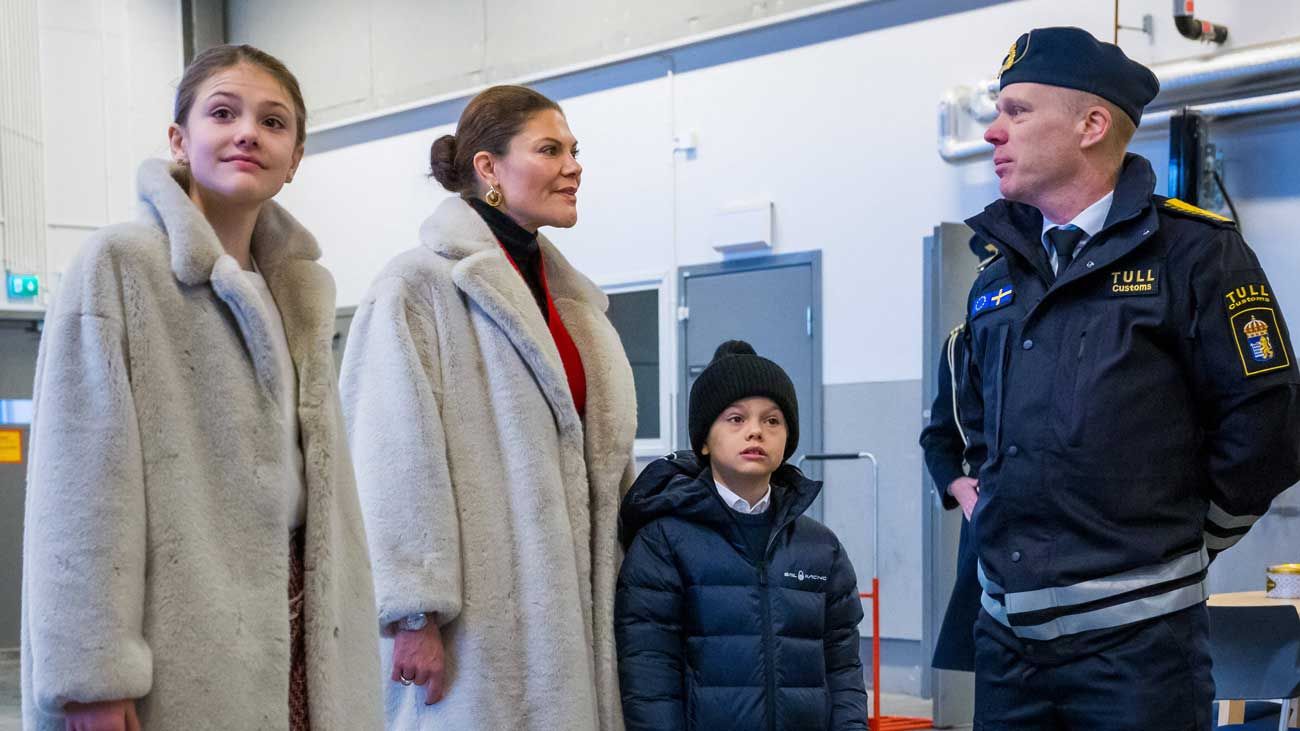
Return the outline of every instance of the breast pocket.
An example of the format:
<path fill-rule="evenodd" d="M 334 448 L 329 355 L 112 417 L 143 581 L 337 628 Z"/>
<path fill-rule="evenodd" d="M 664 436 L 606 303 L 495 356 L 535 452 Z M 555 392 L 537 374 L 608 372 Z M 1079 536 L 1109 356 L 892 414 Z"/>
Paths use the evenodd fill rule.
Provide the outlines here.
<path fill-rule="evenodd" d="M 1057 418 L 1053 420 L 1059 438 L 1068 445 L 1077 447 L 1082 444 L 1087 428 L 1089 416 L 1090 393 L 1097 357 L 1097 345 L 1103 337 L 1101 316 L 1094 314 L 1081 314 L 1065 332 L 1057 364 L 1055 384 Z"/>
<path fill-rule="evenodd" d="M 1009 320 L 1000 317 L 1001 321 L 989 322 L 978 330 L 976 361 L 981 382 L 980 390 L 983 401 L 983 429 L 989 455 L 1000 454 L 1002 417 L 1004 409 L 1008 346 L 1011 324 Z"/>

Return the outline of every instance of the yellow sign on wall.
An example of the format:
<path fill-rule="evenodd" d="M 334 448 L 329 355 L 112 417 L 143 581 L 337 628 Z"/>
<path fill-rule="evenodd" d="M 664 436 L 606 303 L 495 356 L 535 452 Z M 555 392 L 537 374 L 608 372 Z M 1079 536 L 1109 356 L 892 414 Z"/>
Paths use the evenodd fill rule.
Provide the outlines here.
<path fill-rule="evenodd" d="M 0 464 L 22 464 L 22 431 L 15 429 L 0 429 Z"/>

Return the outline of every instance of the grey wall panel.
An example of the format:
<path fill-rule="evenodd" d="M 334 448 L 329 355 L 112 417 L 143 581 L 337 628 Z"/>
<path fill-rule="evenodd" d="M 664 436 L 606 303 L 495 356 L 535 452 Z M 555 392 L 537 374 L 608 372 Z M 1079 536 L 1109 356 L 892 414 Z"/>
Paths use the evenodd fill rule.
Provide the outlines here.
<path fill-rule="evenodd" d="M 1271 508 L 1239 543 L 1218 556 L 1210 568 L 1208 575 L 1210 593 L 1265 590 L 1266 568 L 1275 564 L 1300 562 L 1300 486 L 1294 486 L 1275 500 Z"/>
<path fill-rule="evenodd" d="M 343 116 L 356 113 L 365 108 L 372 96 L 370 3 L 355 3 L 348 0 L 288 0 L 272 3 L 243 0 L 229 2 L 227 6 L 226 27 L 229 42 L 251 44 L 280 58 L 297 76 L 309 109 L 309 118 L 330 113 Z"/>
<path fill-rule="evenodd" d="M 929 658 L 925 656 L 919 641 L 891 639 L 881 639 L 881 689 L 886 693 L 901 693 L 913 696 L 922 696 L 921 677 L 924 667 L 928 667 Z M 871 669 L 872 640 L 864 637 L 860 639 L 859 654 L 869 695 L 873 693 Z M 889 708 L 886 704 L 882 710 L 882 715 L 892 715 Z"/>
<path fill-rule="evenodd" d="M 225 19 L 225 0 L 184 0 L 181 4 L 181 12 L 184 60 L 186 65 L 199 53 L 209 48 L 225 43 L 226 34 Z"/>
<path fill-rule="evenodd" d="M 399 105 L 412 99 L 429 97 L 457 88 L 467 88 L 481 84 L 485 62 L 484 39 L 486 31 L 483 3 L 463 0 L 438 0 L 434 2 L 421 2 L 414 0 L 373 0 L 370 4 L 370 24 L 373 70 L 374 104 L 381 107 Z"/>
<path fill-rule="evenodd" d="M 881 470 L 880 560 L 882 637 L 920 640 L 922 628 L 921 450 L 918 444 L 921 384 L 919 380 L 826 385 L 824 389 L 824 443 L 826 452 L 870 451 L 879 458 Z M 861 590 L 868 590 L 871 577 L 872 523 L 873 514 L 864 461 L 827 463 L 825 498 L 825 523 L 836 532 L 854 562 Z M 863 634 L 870 632 L 870 622 L 864 622 Z M 869 617 L 869 605 L 863 603 Z"/>
<path fill-rule="evenodd" d="M 587 64 L 613 55 L 627 53 L 802 10 L 838 4 L 832 0 L 714 0 L 704 5 L 695 0 L 661 0 L 652 4 L 630 0 L 436 0 L 428 3 L 415 0 L 285 0 L 276 4 L 251 0 L 227 0 L 225 24 L 228 42 L 253 44 L 280 57 L 299 76 L 314 124 L 322 124 L 441 95 L 467 91 L 475 87 L 562 68 Z M 903 5 L 899 0 L 873 0 L 886 5 Z"/>
<path fill-rule="evenodd" d="M 612 17 L 619 3 L 612 0 L 569 0 L 547 3 L 530 0 L 484 0 L 486 23 L 487 71 L 491 81 L 523 75 L 531 70 L 569 65 L 582 58 L 596 58 L 614 52 L 606 48 L 612 29 Z"/>

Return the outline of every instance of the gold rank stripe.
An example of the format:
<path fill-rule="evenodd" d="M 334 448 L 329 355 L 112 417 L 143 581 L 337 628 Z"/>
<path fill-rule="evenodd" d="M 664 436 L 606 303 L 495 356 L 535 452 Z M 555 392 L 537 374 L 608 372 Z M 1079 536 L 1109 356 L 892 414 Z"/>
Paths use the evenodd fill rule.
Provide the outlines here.
<path fill-rule="evenodd" d="M 1232 219 L 1198 207 L 1176 198 L 1169 198 L 1164 201 L 1164 206 L 1169 209 L 1222 222 L 1231 223 L 1235 223 Z"/>

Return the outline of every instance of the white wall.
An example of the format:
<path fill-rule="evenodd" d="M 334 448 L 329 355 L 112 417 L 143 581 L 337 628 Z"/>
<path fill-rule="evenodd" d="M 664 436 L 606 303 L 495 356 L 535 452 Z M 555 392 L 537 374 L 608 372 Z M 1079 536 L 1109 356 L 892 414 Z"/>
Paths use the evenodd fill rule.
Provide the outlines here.
<path fill-rule="evenodd" d="M 945 89 L 991 76 L 1019 32 L 1038 25 L 1079 25 L 1104 38 L 1111 32 L 1111 2 L 1068 4 L 1053 0 L 1024 0 L 670 75 L 670 57 L 660 78 L 561 100 L 581 145 L 584 170 L 578 227 L 549 234 L 582 270 L 604 286 L 671 273 L 676 267 L 718 260 L 708 241 L 713 213 L 730 203 L 770 199 L 775 205 L 775 252 L 823 251 L 824 379 L 826 385 L 921 379 L 921 240 L 939 222 L 965 219 L 999 196 L 987 158 L 951 166 L 936 153 L 936 106 Z M 418 225 L 445 193 L 425 177 L 429 143 L 452 128 L 445 126 L 310 155 L 281 200 L 318 235 L 339 284 L 340 304 L 354 304 L 383 263 L 397 252 L 415 245 Z M 1292 323 L 1300 323 L 1300 254 L 1292 242 L 1293 221 L 1300 220 L 1300 180 L 1293 173 L 1300 161 L 1300 126 L 1293 121 L 1238 121 L 1217 125 L 1215 139 L 1225 151 L 1228 183 L 1238 205 L 1245 232 L 1260 255 Z M 921 631 L 920 502 L 900 499 L 882 504 L 883 545 L 894 548 L 882 559 L 882 593 L 889 597 L 881 631 L 884 636 L 917 640 Z M 1231 27 L 1232 47 L 1300 36 L 1300 2 L 1202 0 L 1197 12 Z M 1135 57 L 1151 64 L 1214 51 L 1176 35 L 1166 0 L 1125 1 L 1123 23 L 1137 26 L 1144 11 L 1156 15 L 1157 41 L 1125 31 L 1121 43 Z M 863 515 L 867 507 L 858 491 L 840 490 L 827 497 L 827 521 L 843 537 L 864 581 L 868 576 L 870 535 L 841 516 Z M 1142 133 L 1133 148 L 1153 161 L 1164 193 L 1168 137 L 1157 130 Z M 1264 541 L 1294 544 L 1294 532 L 1277 530 L 1248 537 L 1236 555 L 1258 557 Z M 1217 590 L 1232 589 L 1258 568 L 1251 563 L 1211 578 Z M 697 132 L 700 147 L 691 158 L 672 151 L 673 134 Z M 918 484 L 886 486 L 910 494 Z"/>
<path fill-rule="evenodd" d="M 167 155 L 167 131 L 175 88 L 182 70 L 181 19 L 177 0 L 61 0 L 40 3 L 41 67 L 46 160 L 47 265 L 55 281 L 91 230 L 135 215 L 135 170 L 142 159 Z"/>
<path fill-rule="evenodd" d="M 938 221 L 964 219 L 998 196 L 988 160 L 948 165 L 935 154 L 935 106 L 946 88 L 990 76 L 1019 31 L 1036 25 L 1074 24 L 1108 37 L 1111 3 L 1065 4 L 1048 0 L 1027 0 L 873 32 L 562 100 L 583 151 L 584 174 L 578 227 L 549 233 L 592 278 L 609 285 L 643 273 L 717 260 L 708 240 L 713 213 L 726 204 L 758 199 L 775 202 L 776 252 L 821 249 L 824 253 L 824 381 L 828 384 L 920 378 L 921 240 Z M 281 196 L 306 223 L 314 225 L 330 260 L 351 263 L 338 269 L 341 303 L 353 303 L 385 259 L 414 243 L 416 226 L 444 193 L 424 177 L 428 146 L 447 126 L 309 156 L 296 183 Z M 1243 4 L 1208 0 L 1197 5 L 1203 16 L 1230 24 L 1237 45 L 1300 35 L 1300 4 L 1279 0 Z M 1207 52 L 1206 46 L 1177 37 L 1163 0 L 1124 3 L 1126 24 L 1138 24 L 1144 9 L 1157 15 L 1157 43 L 1127 31 L 1120 40 L 1134 56 L 1153 63 Z M 1259 167 L 1246 174 L 1233 140 L 1226 140 L 1230 183 L 1239 182 L 1238 195 L 1249 234 L 1255 196 L 1271 200 L 1268 210 L 1300 211 L 1300 200 L 1285 195 L 1280 205 L 1269 192 L 1289 174 L 1258 154 Z M 1254 241 L 1266 261 L 1287 256 L 1274 228 L 1258 226 Z M 700 150 L 693 160 L 672 152 L 672 130 L 697 132 Z M 373 201 L 386 220 L 377 229 L 371 216 L 342 214 L 339 201 Z M 1143 136 L 1136 149 L 1164 160 L 1164 136 Z M 345 253 L 361 245 L 366 255 Z"/>
<path fill-rule="evenodd" d="M 229 37 L 264 48 L 298 70 L 311 115 L 319 121 L 336 121 L 426 97 L 586 63 L 748 23 L 761 22 L 814 7 L 835 4 L 837 0 L 675 0 L 461 0 L 434 2 L 424 0 L 283 0 L 225 0 Z"/>

